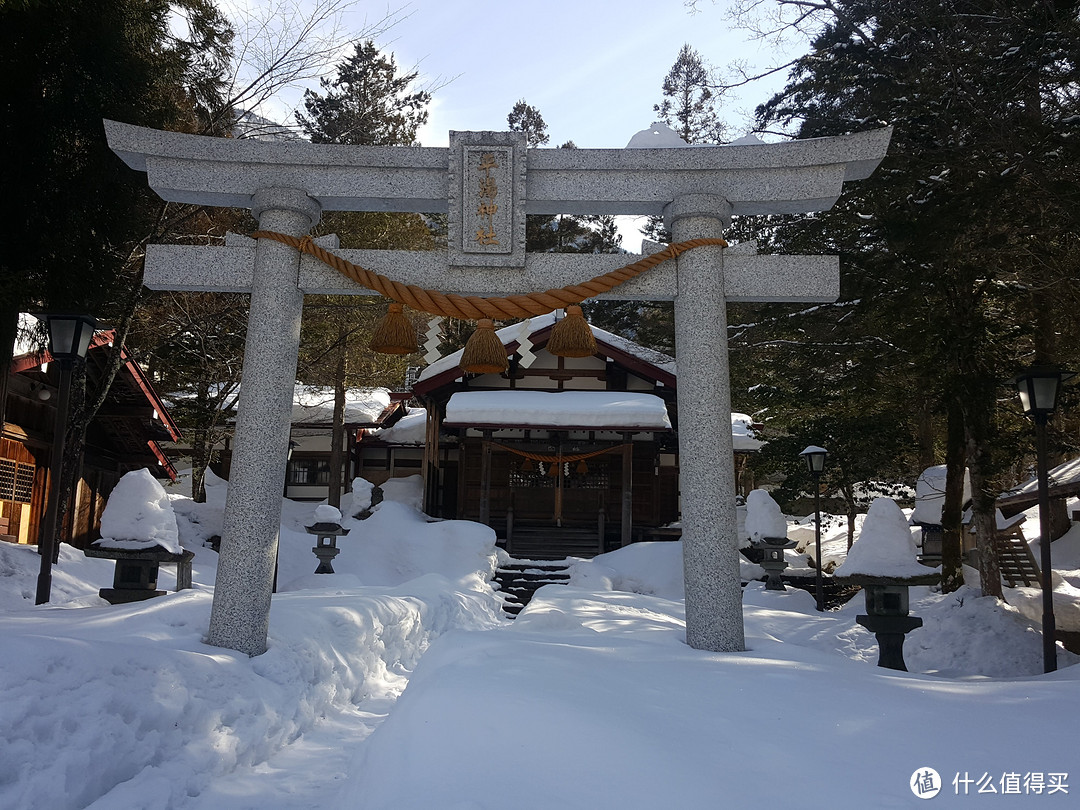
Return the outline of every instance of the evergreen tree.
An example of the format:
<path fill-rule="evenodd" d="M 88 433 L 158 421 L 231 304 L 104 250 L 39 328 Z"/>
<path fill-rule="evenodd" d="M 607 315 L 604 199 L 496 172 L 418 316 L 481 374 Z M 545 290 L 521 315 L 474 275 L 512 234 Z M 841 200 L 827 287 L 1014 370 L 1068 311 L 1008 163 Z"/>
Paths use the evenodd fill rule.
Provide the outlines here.
<path fill-rule="evenodd" d="M 842 1 L 818 7 L 820 28 L 810 53 L 796 63 L 787 87 L 757 111 L 761 127 L 793 123 L 800 137 L 833 135 L 891 122 L 895 127 L 892 149 L 875 176 L 847 190 L 840 206 L 808 222 L 803 231 L 838 246 L 843 260 L 843 294 L 851 325 L 880 338 L 892 367 L 873 395 L 905 402 L 913 390 L 937 419 L 953 479 L 962 472 L 964 454 L 971 472 L 983 591 L 1001 595 L 993 546 L 993 498 L 1011 471 L 1012 406 L 1002 408 L 1002 381 L 1032 357 L 1060 362 L 1075 356 L 1075 321 L 1069 314 L 1076 303 L 1074 232 L 1078 207 L 1076 146 L 1072 138 L 1080 49 L 1077 3 L 1024 5 L 1002 2 L 893 2 L 889 0 Z M 947 585 L 954 585 L 959 571 L 959 508 L 949 508 L 953 541 L 947 544 Z M 785 223 L 758 223 L 764 241 L 791 245 Z M 800 326 L 816 333 L 831 326 L 806 320 Z"/>
<path fill-rule="evenodd" d="M 322 80 L 322 94 L 307 90 L 304 103 L 308 115 L 296 114 L 299 125 L 312 142 L 378 146 L 414 145 L 418 129 L 428 118 L 429 92 L 413 89 L 418 73 L 399 74 L 393 54 L 381 54 L 372 41 L 355 44 L 353 54 L 338 66 L 336 78 Z M 312 296 L 305 307 L 298 377 L 308 384 L 332 386 L 335 392 L 330 467 L 330 504 L 339 504 L 344 442 L 344 409 L 346 388 L 355 384 L 400 386 L 411 357 L 380 355 L 367 349 L 371 333 L 384 312 L 383 303 L 366 296 Z M 346 246 L 359 249 L 434 249 L 437 240 L 424 217 L 414 214 L 335 212 L 326 215 L 318 227 L 319 232 L 336 232 Z"/>
<path fill-rule="evenodd" d="M 684 44 L 662 84 L 663 100 L 653 107 L 662 121 L 670 126 L 687 144 L 702 143 L 723 143 L 726 139 L 726 126 L 717 112 L 718 96 L 713 89 L 714 84 L 700 54 L 688 44 Z"/>
<path fill-rule="evenodd" d="M 550 141 L 550 137 L 547 133 L 547 125 L 538 109 L 526 103 L 525 99 L 520 99 L 514 106 L 508 116 L 508 124 L 510 131 L 526 133 L 526 148 L 535 148 L 545 145 Z"/>
<path fill-rule="evenodd" d="M 312 142 L 363 145 L 414 145 L 418 129 L 427 121 L 431 95 L 427 91 L 412 88 L 418 77 L 417 71 L 400 75 L 393 54 L 384 55 L 369 41 L 354 43 L 354 52 L 339 65 L 334 79 L 321 79 L 322 94 L 308 89 L 304 95 L 304 104 L 307 114 L 296 112 L 296 119 L 303 132 Z"/>

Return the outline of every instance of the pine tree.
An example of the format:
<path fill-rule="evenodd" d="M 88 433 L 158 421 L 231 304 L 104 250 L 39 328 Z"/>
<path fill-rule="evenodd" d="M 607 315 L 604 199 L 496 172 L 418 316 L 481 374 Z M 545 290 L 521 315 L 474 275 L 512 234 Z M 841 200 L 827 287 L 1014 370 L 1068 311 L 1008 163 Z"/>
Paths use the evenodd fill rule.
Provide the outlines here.
<path fill-rule="evenodd" d="M 510 131 L 526 133 L 526 148 L 535 148 L 545 145 L 550 141 L 550 137 L 547 133 L 547 125 L 538 109 L 528 104 L 524 99 L 520 99 L 514 106 L 508 116 L 508 124 Z"/>
<path fill-rule="evenodd" d="M 296 120 L 303 132 L 312 142 L 363 145 L 414 145 L 418 129 L 428 120 L 427 106 L 432 98 L 428 91 L 412 88 L 418 77 L 417 71 L 400 75 L 393 54 L 384 55 L 369 41 L 354 43 L 354 53 L 339 64 L 334 79 L 321 79 L 322 94 L 308 89 L 304 95 L 304 104 L 307 114 L 296 112 Z"/>
<path fill-rule="evenodd" d="M 965 453 L 972 477 L 983 591 L 1001 595 L 993 546 L 993 499 L 1008 472 L 1011 409 L 1002 409 L 1002 382 L 1031 356 L 1058 362 L 1068 357 L 1064 334 L 1074 334 L 1076 245 L 1071 238 L 1077 217 L 1076 150 L 1070 127 L 1077 113 L 1074 89 L 1080 68 L 1077 3 L 1022 5 L 1003 2 L 841 2 L 819 7 L 821 28 L 808 55 L 797 62 L 786 88 L 758 110 L 761 127 L 794 123 L 800 137 L 832 135 L 891 122 L 895 127 L 891 152 L 873 178 L 855 185 L 837 208 L 812 220 L 808 229 L 821 237 L 832 233 L 844 260 L 844 295 L 863 331 L 894 347 L 895 367 L 884 396 L 902 400 L 916 390 L 942 422 L 949 420 L 947 456 L 960 474 Z M 959 525 L 954 526 L 946 574 L 954 585 L 959 568 Z M 767 224 L 760 229 L 765 238 L 784 238 L 784 227 Z"/>
<path fill-rule="evenodd" d="M 654 106 L 662 121 L 672 127 L 686 143 L 723 143 L 726 139 L 726 126 L 717 112 L 718 97 L 712 88 L 714 84 L 700 54 L 688 44 L 684 44 L 662 84 L 663 100 Z"/>
<path fill-rule="evenodd" d="M 307 91 L 303 102 L 308 115 L 297 114 L 296 120 L 312 142 L 377 146 L 414 145 L 418 129 L 427 121 L 430 92 L 414 89 L 418 73 L 399 74 L 393 54 L 382 54 L 371 41 L 355 44 L 353 54 L 338 66 L 335 78 L 322 80 L 322 93 Z M 367 348 L 368 340 L 384 309 L 381 303 L 366 296 L 314 296 L 305 308 L 298 375 L 306 383 L 334 387 L 335 401 L 330 463 L 330 504 L 339 505 L 343 463 L 345 390 L 349 384 L 400 385 L 410 358 L 375 354 Z M 338 212 L 325 215 L 317 231 L 337 233 L 345 246 L 362 249 L 433 249 L 436 239 L 424 218 L 415 214 Z"/>

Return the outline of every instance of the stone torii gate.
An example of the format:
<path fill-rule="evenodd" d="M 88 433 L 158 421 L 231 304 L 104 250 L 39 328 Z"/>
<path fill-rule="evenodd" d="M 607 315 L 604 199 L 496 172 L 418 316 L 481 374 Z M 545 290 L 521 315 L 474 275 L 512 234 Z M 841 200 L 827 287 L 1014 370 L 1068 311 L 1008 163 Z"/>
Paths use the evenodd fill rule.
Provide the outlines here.
<path fill-rule="evenodd" d="M 721 236 L 733 214 L 807 213 L 831 208 L 846 181 L 869 177 L 884 156 L 892 130 L 766 145 L 645 149 L 527 149 L 522 133 L 451 132 L 450 148 L 368 147 L 222 139 L 170 133 L 105 121 L 109 146 L 132 168 L 147 173 L 150 187 L 166 201 L 249 208 L 263 230 L 305 237 L 325 210 L 384 211 L 449 214 L 448 252 L 340 251 L 342 258 L 405 283 L 463 295 L 513 295 L 576 284 L 641 258 L 624 255 L 526 254 L 525 214 L 663 215 L 676 241 Z M 144 281 L 149 288 L 250 293 L 250 309 L 232 468 L 208 643 L 257 656 L 265 651 L 304 293 L 372 294 L 311 257 L 275 241 L 234 237 L 223 247 L 149 246 Z M 675 301 L 677 359 L 686 373 L 680 374 L 680 451 L 687 641 L 694 648 L 726 653 L 744 650 L 732 456 L 726 301 L 826 302 L 839 297 L 838 257 L 758 255 L 751 250 L 698 247 L 613 290 L 607 298 Z M 322 247 L 337 248 L 336 236 L 316 240 Z"/>

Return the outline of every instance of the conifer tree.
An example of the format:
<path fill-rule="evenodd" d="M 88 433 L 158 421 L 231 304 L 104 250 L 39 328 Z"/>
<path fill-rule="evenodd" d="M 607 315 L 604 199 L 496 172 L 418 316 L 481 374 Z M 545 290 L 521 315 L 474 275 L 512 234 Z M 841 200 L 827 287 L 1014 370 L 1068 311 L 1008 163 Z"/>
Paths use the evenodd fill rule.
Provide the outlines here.
<path fill-rule="evenodd" d="M 297 113 L 296 120 L 312 142 L 376 146 L 414 145 L 418 129 L 427 121 L 431 93 L 415 87 L 418 72 L 399 74 L 394 55 L 381 53 L 371 41 L 355 44 L 353 53 L 338 66 L 335 78 L 321 80 L 322 92 L 306 91 L 304 104 L 307 114 Z M 334 409 L 330 464 L 330 503 L 338 506 L 342 482 L 346 386 L 355 381 L 367 385 L 401 385 L 409 357 L 373 354 L 366 346 L 371 333 L 384 311 L 384 304 L 367 296 L 312 296 L 305 308 L 299 375 L 307 383 L 334 387 Z M 391 214 L 375 212 L 332 212 L 323 217 L 318 232 L 336 232 L 347 247 L 365 249 L 433 249 L 436 239 L 424 218 L 415 214 Z"/>
<path fill-rule="evenodd" d="M 963 473 L 963 455 L 971 472 L 983 592 L 1001 595 L 993 544 L 993 499 L 1011 472 L 1012 405 L 1002 382 L 1030 359 L 1065 362 L 1076 344 L 1061 338 L 1074 333 L 1076 245 L 1072 238 L 1077 218 L 1076 146 L 1071 130 L 1077 115 L 1075 89 L 1080 69 L 1078 6 L 1075 2 L 1024 5 L 1002 2 L 894 2 L 890 0 L 842 0 L 814 5 L 810 18 L 820 26 L 809 54 L 797 62 L 787 87 L 758 110 L 760 127 L 792 124 L 801 138 L 831 135 L 892 123 L 895 127 L 891 152 L 874 176 L 846 190 L 841 205 L 801 226 L 824 242 L 831 236 L 843 257 L 843 294 L 852 322 L 890 347 L 892 369 L 874 395 L 903 400 L 914 392 L 938 415 L 940 436 L 949 441 L 950 480 Z M 947 586 L 954 586 L 959 572 L 959 508 L 954 504 L 946 570 Z M 764 223 L 758 233 L 767 240 L 785 241 L 785 225 Z"/>

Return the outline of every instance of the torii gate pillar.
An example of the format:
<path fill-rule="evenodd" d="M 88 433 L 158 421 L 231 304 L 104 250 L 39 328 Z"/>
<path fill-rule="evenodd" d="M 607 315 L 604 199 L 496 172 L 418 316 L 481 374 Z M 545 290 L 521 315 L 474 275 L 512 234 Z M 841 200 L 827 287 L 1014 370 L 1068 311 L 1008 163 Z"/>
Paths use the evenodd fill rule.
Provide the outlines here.
<path fill-rule="evenodd" d="M 679 453 L 687 643 L 694 648 L 720 652 L 743 651 L 744 641 L 735 512 L 730 390 L 723 248 L 703 247 L 682 254 L 678 259 L 675 307 L 676 352 L 680 368 L 695 371 L 679 374 Z M 724 227 L 729 223 L 731 207 L 727 200 L 709 195 L 698 194 L 679 197 L 664 209 L 674 242 L 722 236 Z"/>
<path fill-rule="evenodd" d="M 230 482 L 225 509 L 223 537 L 244 539 L 221 544 L 217 581 L 207 642 L 255 656 L 265 651 L 281 514 L 281 494 L 284 484 L 304 295 L 298 285 L 300 255 L 293 248 L 268 240 L 261 240 L 256 247 Z M 321 217 L 321 206 L 301 190 L 273 188 L 260 190 L 252 196 L 251 209 L 261 228 L 304 237 Z"/>

